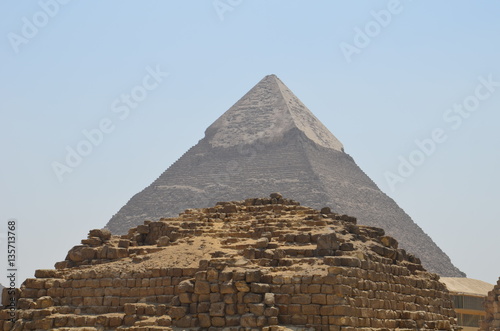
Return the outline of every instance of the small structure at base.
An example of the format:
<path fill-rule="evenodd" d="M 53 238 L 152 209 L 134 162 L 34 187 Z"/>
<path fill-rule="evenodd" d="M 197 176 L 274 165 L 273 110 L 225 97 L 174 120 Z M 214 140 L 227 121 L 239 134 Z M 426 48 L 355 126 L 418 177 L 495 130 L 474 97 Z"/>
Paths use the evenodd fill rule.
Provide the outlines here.
<path fill-rule="evenodd" d="M 463 331 L 475 330 L 479 330 L 481 321 L 485 319 L 486 313 L 484 306 L 485 301 L 489 291 L 493 290 L 493 285 L 489 283 L 479 280 L 467 278 L 449 277 L 441 277 L 441 282 L 445 283 L 451 295 L 459 326 L 463 327 Z"/>

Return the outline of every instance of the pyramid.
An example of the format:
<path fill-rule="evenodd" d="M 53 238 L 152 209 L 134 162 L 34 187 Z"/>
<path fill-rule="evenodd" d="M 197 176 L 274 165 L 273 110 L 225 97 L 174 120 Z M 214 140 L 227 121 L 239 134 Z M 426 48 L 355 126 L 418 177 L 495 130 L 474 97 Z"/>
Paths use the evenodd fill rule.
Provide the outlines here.
<path fill-rule="evenodd" d="M 317 209 L 327 206 L 336 212 L 356 216 L 360 224 L 384 228 L 388 234 L 397 239 L 402 247 L 418 256 L 429 271 L 451 277 L 465 277 L 463 273 L 452 264 L 449 258 L 420 227 L 357 166 L 352 157 L 345 153 L 342 144 L 275 75 L 269 75 L 264 78 L 210 126 L 205 130 L 205 137 L 192 147 L 151 184 L 133 197 L 111 219 L 106 226 L 113 233 L 120 234 L 146 220 L 154 220 L 175 215 L 190 207 L 208 207 L 219 201 L 241 200 L 249 196 L 263 196 L 270 192 L 279 192 L 290 198 Z"/>
<path fill-rule="evenodd" d="M 427 330 L 458 331 L 450 293 L 437 275 L 425 271 L 418 258 L 398 247 L 398 241 L 385 234 L 383 229 L 356 224 L 355 218 L 334 213 L 328 208 L 317 210 L 303 206 L 274 192 L 268 198 L 249 198 L 242 201 L 221 202 L 209 208 L 188 209 L 179 216 L 142 224 L 129 230 L 126 235 L 112 236 L 109 230 L 90 229 L 87 239 L 70 249 L 64 261 L 56 263 L 56 269 L 35 270 L 35 277 L 26 279 L 17 293 L 7 300 L 17 299 L 17 309 L 0 308 L 0 330 L 158 331 L 189 330 L 233 331 L 250 330 L 274 331 L 311 330 L 375 331 L 394 330 Z"/>

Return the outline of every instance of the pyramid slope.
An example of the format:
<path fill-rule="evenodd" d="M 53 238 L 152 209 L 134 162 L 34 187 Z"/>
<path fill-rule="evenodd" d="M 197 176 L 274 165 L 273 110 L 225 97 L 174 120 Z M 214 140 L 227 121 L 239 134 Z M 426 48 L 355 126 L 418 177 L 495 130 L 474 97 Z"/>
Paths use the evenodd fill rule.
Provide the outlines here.
<path fill-rule="evenodd" d="M 335 212 L 356 216 L 360 224 L 381 227 L 400 242 L 400 246 L 419 256 L 427 269 L 444 276 L 463 277 L 463 273 L 452 264 L 449 258 L 395 202 L 381 191 L 371 179 L 359 168 L 351 157 L 342 151 L 342 146 L 332 134 L 326 135 L 318 124 L 305 129 L 298 127 L 308 122 L 321 124 L 311 113 L 297 106 L 284 107 L 288 100 L 299 100 L 274 76 L 267 76 L 207 129 L 205 138 L 189 150 L 148 187 L 134 196 L 106 225 L 114 233 L 124 233 L 129 228 L 141 223 L 146 219 L 153 220 L 176 215 L 186 209 L 194 207 L 207 207 L 219 201 L 239 200 L 249 196 L 262 196 L 270 192 L 279 192 L 312 208 L 332 207 Z M 259 112 L 277 114 L 289 122 L 283 131 L 266 131 L 265 127 L 271 120 L 260 121 L 264 116 Z M 294 120 L 292 113 L 301 113 L 306 120 Z M 310 131 L 317 132 L 316 137 L 312 140 Z M 258 99 L 274 100 L 265 104 Z M 238 141 L 239 131 L 244 138 Z M 247 139 L 252 131 L 256 135 Z"/>

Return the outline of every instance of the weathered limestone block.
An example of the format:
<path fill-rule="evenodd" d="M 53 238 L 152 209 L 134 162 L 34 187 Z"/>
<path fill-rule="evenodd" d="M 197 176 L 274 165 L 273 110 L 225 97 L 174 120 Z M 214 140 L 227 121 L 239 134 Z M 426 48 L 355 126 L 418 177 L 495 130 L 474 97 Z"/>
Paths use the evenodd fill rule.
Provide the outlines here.
<path fill-rule="evenodd" d="M 171 308 L 170 309 L 168 313 L 171 318 L 175 319 L 179 319 L 185 316 L 187 312 L 187 307 L 181 306 L 175 306 Z"/>
<path fill-rule="evenodd" d="M 107 229 L 94 229 L 89 231 L 88 237 L 96 237 L 102 240 L 103 241 L 108 241 L 111 237 L 111 232 Z"/>
<path fill-rule="evenodd" d="M 209 294 L 210 292 L 210 283 L 207 281 L 203 281 L 199 280 L 195 282 L 194 289 L 194 293 L 199 294 Z"/>
<path fill-rule="evenodd" d="M 329 233 L 329 234 L 320 235 L 317 239 L 317 248 L 320 249 L 331 250 L 335 250 L 339 249 L 339 244 L 337 240 L 337 236 L 333 233 Z"/>
<path fill-rule="evenodd" d="M 171 241 L 170 237 L 166 236 L 162 236 L 158 238 L 157 242 L 157 246 L 160 247 L 164 247 L 169 245 Z"/>
<path fill-rule="evenodd" d="M 54 305 L 54 301 L 52 297 L 48 296 L 43 296 L 39 298 L 38 298 L 36 302 L 36 307 L 42 309 L 46 308 L 51 307 Z"/>
<path fill-rule="evenodd" d="M 241 281 L 236 281 L 234 284 L 236 288 L 239 292 L 250 292 L 250 287 L 246 281 L 239 280 Z"/>
<path fill-rule="evenodd" d="M 245 272 L 245 278 L 246 282 L 251 283 L 256 282 L 260 282 L 262 276 L 262 272 L 259 270 L 252 270 Z"/>
<path fill-rule="evenodd" d="M 85 245 L 87 245 L 93 247 L 97 247 L 102 245 L 103 244 L 103 240 L 97 237 L 88 237 L 90 238 L 81 240 L 81 243 Z"/>
<path fill-rule="evenodd" d="M 195 290 L 195 286 L 193 283 L 193 281 L 188 279 L 188 280 L 181 281 L 177 287 L 179 293 L 187 293 L 185 292 L 193 293 Z M 143 285 L 146 286 L 148 285 Z M 197 294 L 199 294 L 198 292 Z"/>
<path fill-rule="evenodd" d="M 143 224 L 145 225 L 138 225 L 137 228 L 137 233 L 142 234 L 148 234 L 150 230 L 149 225 Z"/>
<path fill-rule="evenodd" d="M 500 277 L 498 281 L 494 287 L 492 291 L 489 292 L 487 297 L 485 303 L 486 316 L 481 324 L 480 330 L 489 331 L 500 331 Z"/>
<path fill-rule="evenodd" d="M 79 245 L 81 246 L 76 246 L 71 249 L 68 253 L 67 259 L 74 262 L 81 262 L 85 260 L 91 260 L 95 258 L 96 256 L 96 250 L 93 248 L 86 246 Z"/>

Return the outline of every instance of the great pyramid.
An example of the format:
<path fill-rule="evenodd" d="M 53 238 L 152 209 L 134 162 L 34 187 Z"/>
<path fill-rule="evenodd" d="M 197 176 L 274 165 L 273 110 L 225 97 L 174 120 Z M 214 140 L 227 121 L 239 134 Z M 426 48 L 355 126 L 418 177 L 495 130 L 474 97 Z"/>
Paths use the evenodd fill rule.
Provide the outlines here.
<path fill-rule="evenodd" d="M 398 242 L 379 228 L 357 225 L 354 217 L 332 213 L 328 207 L 318 211 L 273 193 L 269 198 L 252 198 L 242 201 L 220 202 L 211 208 L 189 209 L 175 217 L 152 222 L 147 221 L 121 236 L 111 236 L 110 230 L 91 230 L 87 239 L 69 251 L 65 260 L 56 264 L 56 270 L 37 270 L 34 277 L 24 281 L 17 297 L 17 310 L 0 309 L 0 330 L 123 331 L 221 330 L 228 331 L 290 331 L 333 330 L 337 331 L 430 330 L 458 330 L 449 292 L 438 276 L 424 270 L 418 258 L 398 247 Z"/>
<path fill-rule="evenodd" d="M 419 256 L 428 270 L 448 277 L 461 277 L 466 276 L 450 262 L 449 258 L 418 225 L 359 168 L 351 157 L 345 152 L 342 144 L 281 81 L 276 75 L 269 75 L 264 78 L 210 126 L 205 130 L 205 137 L 192 147 L 157 179 L 142 191 L 137 194 L 111 218 L 106 227 L 116 234 L 122 233 L 146 220 L 157 220 L 162 217 L 173 216 L 188 208 L 210 206 L 218 201 L 239 200 L 249 196 L 262 196 L 270 192 L 279 192 L 312 208 L 330 207 L 336 212 L 356 216 L 361 224 L 383 228 L 400 242 L 401 246 Z"/>

